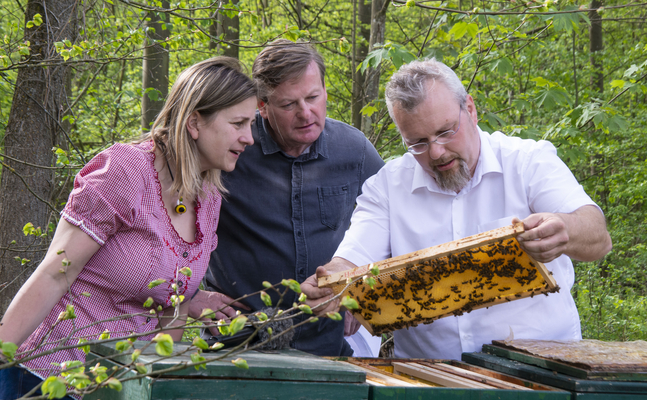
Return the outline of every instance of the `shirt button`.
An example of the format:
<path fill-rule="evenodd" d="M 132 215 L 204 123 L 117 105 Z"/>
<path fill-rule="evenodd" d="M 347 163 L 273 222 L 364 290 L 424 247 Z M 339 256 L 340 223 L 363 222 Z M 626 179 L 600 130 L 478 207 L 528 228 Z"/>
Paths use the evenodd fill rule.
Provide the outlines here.
<path fill-rule="evenodd" d="M 182 287 L 183 286 L 183 282 L 181 281 L 179 281 L 178 284 L 179 287 Z"/>
<path fill-rule="evenodd" d="M 301 231 L 297 231 L 297 236 L 300 237 L 302 236 L 302 232 Z"/>
<path fill-rule="evenodd" d="M 295 194 L 294 197 L 295 200 L 298 200 L 299 199 L 299 195 L 297 194 Z"/>
<path fill-rule="evenodd" d="M 185 251 L 182 255 L 185 259 L 186 258 L 188 257 L 188 252 Z"/>
<path fill-rule="evenodd" d="M 148 317 L 147 316 L 146 323 L 148 323 L 152 320 L 150 319 L 152 318 Z"/>

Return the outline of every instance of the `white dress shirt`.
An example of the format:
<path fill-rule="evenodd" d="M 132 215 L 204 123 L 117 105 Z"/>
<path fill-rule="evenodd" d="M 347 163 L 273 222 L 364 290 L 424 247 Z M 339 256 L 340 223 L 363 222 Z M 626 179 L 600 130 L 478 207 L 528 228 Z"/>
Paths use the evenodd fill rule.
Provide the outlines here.
<path fill-rule="evenodd" d="M 499 132 L 489 134 L 479 130 L 481 141 L 480 155 L 473 178 L 459 193 L 442 191 L 431 176 L 424 171 L 410 153 L 392 161 L 365 182 L 351 221 L 351 225 L 335 255 L 359 266 L 451 241 L 510 224 L 514 215 L 522 219 L 537 212 L 570 213 L 585 205 L 595 205 L 567 167 L 559 158 L 553 145 L 546 141 L 525 140 L 506 136 Z M 570 259 L 564 255 L 546 265 L 561 288 L 559 293 L 522 299 L 484 309 L 479 309 L 459 317 L 447 317 L 426 325 L 394 331 L 395 357 L 460 359 L 462 352 L 480 351 L 483 344 L 509 337 L 511 330 L 515 338 L 568 340 L 581 338 L 579 316 L 570 290 L 574 282 L 574 270 Z"/>

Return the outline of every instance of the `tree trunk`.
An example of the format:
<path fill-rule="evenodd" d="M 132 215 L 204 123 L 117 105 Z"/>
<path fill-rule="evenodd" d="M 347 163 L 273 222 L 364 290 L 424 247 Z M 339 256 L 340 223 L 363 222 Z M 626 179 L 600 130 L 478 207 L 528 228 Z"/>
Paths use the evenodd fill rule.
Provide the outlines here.
<path fill-rule="evenodd" d="M 603 47 L 603 40 L 602 21 L 600 16 L 596 10 L 602 6 L 602 1 L 594 0 L 590 4 L 590 8 L 595 10 L 589 12 L 589 18 L 591 22 L 589 31 L 590 43 L 590 60 L 592 69 L 591 82 L 592 86 L 600 93 L 603 93 L 604 89 L 604 79 L 602 53 Z"/>
<path fill-rule="evenodd" d="M 25 22 L 32 20 L 35 14 L 40 14 L 43 21 L 41 25 L 25 29 L 24 39 L 30 42 L 31 53 L 28 66 L 19 70 L 4 139 L 3 153 L 14 159 L 30 163 L 31 165 L 0 157 L 3 164 L 0 186 L 0 272 L 0 313 L 4 313 L 15 294 L 44 256 L 47 244 L 46 239 L 23 235 L 23 226 L 29 222 L 47 232 L 48 222 L 54 208 L 50 203 L 55 189 L 53 171 L 45 168 L 51 167 L 53 159 L 52 147 L 60 141 L 62 111 L 67 103 L 66 83 L 67 67 L 62 65 L 45 67 L 36 65 L 44 60 L 59 60 L 53 43 L 67 39 L 74 41 L 76 34 L 76 0 L 60 0 L 52 1 L 30 0 L 26 5 Z M 23 266 L 15 257 L 31 260 Z"/>
<path fill-rule="evenodd" d="M 143 88 L 144 92 L 142 98 L 142 114 L 141 125 L 143 131 L 148 131 L 151 125 L 161 110 L 168 93 L 169 79 L 168 75 L 169 67 L 169 53 L 167 49 L 158 42 L 164 41 L 169 35 L 168 25 L 164 24 L 168 21 L 168 14 L 157 12 L 149 12 L 147 16 L 147 38 L 144 53 L 142 72 Z M 163 8 L 169 8 L 169 2 L 165 0 L 161 2 Z"/>
<path fill-rule="evenodd" d="M 362 119 L 361 111 L 365 103 L 365 74 L 357 71 L 357 67 L 365 58 L 368 52 L 368 44 L 370 41 L 370 31 L 369 27 L 371 22 L 371 7 L 368 0 L 357 0 L 357 10 L 358 18 L 354 19 L 360 23 L 355 26 L 353 41 L 354 45 L 354 58 L 352 68 L 353 82 L 351 111 L 352 119 L 352 125 L 358 129 L 361 129 Z"/>
<path fill-rule="evenodd" d="M 384 42 L 386 22 L 386 12 L 389 3 L 384 0 L 373 0 L 371 10 L 371 25 L 369 47 L 369 52 L 374 50 L 376 44 Z M 379 91 L 380 69 L 374 69 L 370 68 L 365 71 L 366 89 L 364 104 L 369 104 L 378 98 Z M 374 116 L 366 116 L 362 118 L 362 131 L 368 136 L 374 122 Z"/>
<path fill-rule="evenodd" d="M 216 19 L 210 28 L 210 33 L 222 40 L 217 42 L 211 41 L 210 44 L 210 49 L 217 49 L 217 53 L 238 59 L 239 57 L 239 47 L 233 44 L 238 44 L 239 40 L 239 19 L 238 15 L 230 18 L 222 12 L 218 11 Z M 238 5 L 238 0 L 234 0 L 233 3 Z"/>

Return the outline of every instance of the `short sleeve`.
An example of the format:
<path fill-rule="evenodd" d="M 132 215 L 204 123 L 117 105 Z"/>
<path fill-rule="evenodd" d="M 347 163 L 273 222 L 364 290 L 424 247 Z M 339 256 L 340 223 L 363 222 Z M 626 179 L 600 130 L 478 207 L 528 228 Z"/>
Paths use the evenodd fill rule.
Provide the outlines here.
<path fill-rule="evenodd" d="M 386 173 L 379 172 L 365 181 L 362 189 L 362 193 L 357 199 L 357 206 L 352 216 L 350 228 L 346 232 L 343 240 L 335 253 L 333 257 L 341 257 L 359 266 L 391 257 L 389 204 L 387 192 Z"/>
<path fill-rule="evenodd" d="M 129 145 L 117 144 L 97 155 L 75 176 L 74 186 L 67 203 L 61 214 L 65 220 L 81 229 L 102 246 L 107 239 L 121 229 L 132 227 L 140 209 L 143 195 L 146 188 L 146 175 L 150 175 L 154 170 L 150 159 L 150 155 L 139 149 Z"/>
<path fill-rule="evenodd" d="M 586 193 L 566 164 L 558 157 L 555 147 L 549 142 L 541 140 L 537 142 L 530 153 L 522 173 L 528 189 L 528 203 L 532 212 L 549 212 L 570 213 L 585 205 L 596 205 Z"/>

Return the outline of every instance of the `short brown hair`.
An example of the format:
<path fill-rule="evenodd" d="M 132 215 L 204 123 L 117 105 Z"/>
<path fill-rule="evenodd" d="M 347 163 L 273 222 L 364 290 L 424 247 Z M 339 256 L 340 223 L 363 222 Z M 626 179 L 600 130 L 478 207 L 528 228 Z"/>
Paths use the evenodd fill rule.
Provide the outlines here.
<path fill-rule="evenodd" d="M 294 79 L 299 78 L 305 71 L 311 62 L 315 62 L 320 72 L 322 82 L 325 86 L 325 67 L 323 59 L 313 46 L 308 43 L 300 42 L 295 43 L 286 39 L 277 39 L 264 48 L 255 59 L 252 70 L 254 80 L 258 89 L 258 96 L 261 101 L 267 102 L 273 90 L 282 83 Z"/>

